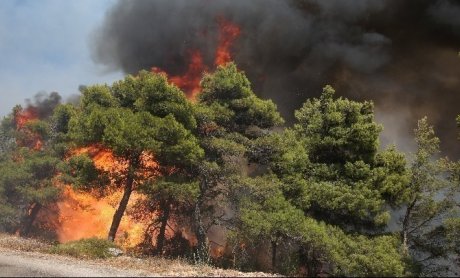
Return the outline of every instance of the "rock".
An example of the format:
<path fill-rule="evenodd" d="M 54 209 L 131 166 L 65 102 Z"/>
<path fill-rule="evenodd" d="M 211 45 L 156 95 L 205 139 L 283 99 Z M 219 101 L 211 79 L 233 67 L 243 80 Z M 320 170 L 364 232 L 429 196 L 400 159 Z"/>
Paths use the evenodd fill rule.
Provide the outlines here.
<path fill-rule="evenodd" d="M 121 256 L 124 252 L 121 250 L 117 248 L 108 248 L 108 252 L 113 256 L 116 257 Z"/>

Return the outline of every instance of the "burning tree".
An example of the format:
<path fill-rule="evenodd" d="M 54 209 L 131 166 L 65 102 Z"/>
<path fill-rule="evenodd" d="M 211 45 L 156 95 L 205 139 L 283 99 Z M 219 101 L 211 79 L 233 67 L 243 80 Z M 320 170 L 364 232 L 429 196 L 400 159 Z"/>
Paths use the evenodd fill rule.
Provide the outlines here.
<path fill-rule="evenodd" d="M 165 177 L 196 162 L 202 155 L 202 151 L 199 147 L 196 139 L 187 128 L 192 128 L 195 124 L 190 104 L 188 104 L 184 94 L 176 87 L 169 84 L 164 75 L 151 73 L 143 71 L 137 76 L 128 76 L 123 80 L 115 83 L 112 87 L 99 85 L 91 86 L 84 89 L 80 109 L 77 116 L 71 120 L 70 127 L 71 136 L 80 146 L 95 145 L 100 145 L 111 150 L 116 158 L 123 166 L 121 170 L 111 175 L 114 186 L 123 188 L 123 196 L 114 215 L 108 235 L 109 240 L 114 240 L 121 220 L 133 191 L 137 189 L 140 185 L 153 180 L 159 175 Z M 154 163 L 145 159 L 147 157 L 154 157 Z"/>
<path fill-rule="evenodd" d="M 2 201 L 0 207 L 0 226 L 9 231 L 13 231 L 24 236 L 28 236 L 40 212 L 59 199 L 60 189 L 56 186 L 57 176 L 62 157 L 60 152 L 56 147 L 58 142 L 55 138 L 58 132 L 54 127 L 54 117 L 50 117 L 55 105 L 61 100 L 58 94 L 54 93 L 45 99 L 41 96 L 36 97 L 36 104 L 30 104 L 25 109 L 20 106 L 15 107 L 10 115 L 3 120 L 1 125 L 2 145 L 0 157 L 0 197 Z"/>

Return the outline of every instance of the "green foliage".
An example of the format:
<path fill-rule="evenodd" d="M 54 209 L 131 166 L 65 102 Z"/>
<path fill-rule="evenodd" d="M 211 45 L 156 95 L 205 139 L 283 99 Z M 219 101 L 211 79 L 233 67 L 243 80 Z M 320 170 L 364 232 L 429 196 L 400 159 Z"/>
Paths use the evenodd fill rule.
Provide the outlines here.
<path fill-rule="evenodd" d="M 334 99 L 334 91 L 330 86 L 326 86 L 320 98 L 308 100 L 296 114 L 297 122 L 294 126 L 280 133 L 264 135 L 251 142 L 247 153 L 250 160 L 264 167 L 275 175 L 257 177 L 255 181 L 263 179 L 256 187 L 246 183 L 246 190 L 240 189 L 242 202 L 239 216 L 241 233 L 260 243 L 260 239 L 281 239 L 284 257 L 292 257 L 293 252 L 297 252 L 296 269 L 302 266 L 306 269 L 306 275 L 313 276 L 324 272 L 334 275 L 357 276 L 402 276 L 406 270 L 405 256 L 400 251 L 401 243 L 398 236 L 381 235 L 390 218 L 388 207 L 399 207 L 408 200 L 407 189 L 410 177 L 404 156 L 393 147 L 378 152 L 378 138 L 382 127 L 374 122 L 373 106 L 371 102 L 357 102 L 342 98 Z M 272 254 L 276 254 L 277 247 L 272 245 Z M 297 246 L 294 250 L 285 246 Z M 269 184 L 270 191 L 265 190 Z"/>
<path fill-rule="evenodd" d="M 199 96 L 199 102 L 215 108 L 216 112 L 221 112 L 219 118 L 216 117 L 217 124 L 223 126 L 232 131 L 242 131 L 246 128 L 253 125 L 262 128 L 269 128 L 284 123 L 277 110 L 276 105 L 270 100 L 262 100 L 256 97 L 250 87 L 250 82 L 243 73 L 238 71 L 235 64 L 231 63 L 219 67 L 213 74 L 206 74 L 201 82 L 202 92 Z"/>
<path fill-rule="evenodd" d="M 21 149 L 19 154 L 20 158 L 19 161 L 12 157 L 0 163 L 0 192 L 4 200 L 3 205 L 4 211 L 6 215 L 4 219 L 10 219 L 9 224 L 18 225 L 15 222 L 27 215 L 30 204 L 37 203 L 45 205 L 56 200 L 59 195 L 59 189 L 53 185 L 53 179 L 57 173 L 57 166 L 60 162 L 59 159 L 44 152 L 31 151 L 26 149 Z M 14 218 L 11 217 L 14 210 Z"/>
<path fill-rule="evenodd" d="M 369 238 L 362 236 L 340 237 L 342 244 L 339 252 L 342 253 L 338 260 L 341 264 L 336 266 L 338 269 L 337 274 L 347 276 L 357 276 L 388 277 L 403 276 L 405 272 L 404 258 L 399 249 L 400 244 L 399 237 L 395 236 L 381 236 L 373 238 Z"/>
<path fill-rule="evenodd" d="M 86 154 L 76 155 L 69 158 L 67 162 L 60 165 L 60 169 L 61 175 L 60 180 L 67 184 L 72 184 L 75 188 L 87 190 L 92 189 L 98 189 L 102 188 L 109 183 L 109 173 L 99 169 L 97 169 L 92 159 Z"/>
<path fill-rule="evenodd" d="M 325 224 L 305 215 L 286 200 L 283 195 L 280 182 L 276 177 L 269 175 L 246 180 L 237 190 L 244 191 L 244 197 L 241 201 L 238 219 L 241 221 L 238 240 L 245 243 L 246 248 L 253 248 L 257 250 L 260 243 L 266 240 L 276 244 L 297 246 L 299 257 L 296 269 L 302 266 L 306 266 L 308 276 L 315 275 L 320 271 L 325 271 L 331 275 L 346 276 L 402 276 L 405 271 L 404 255 L 399 250 L 400 242 L 398 236 L 380 236 L 370 237 L 362 235 L 347 234 L 337 227 Z M 285 254 L 275 259 L 281 261 Z"/>
<path fill-rule="evenodd" d="M 186 125 L 190 128 L 195 125 L 191 107 L 181 92 L 175 87 L 168 84 L 163 76 L 145 72 L 141 72 L 139 77 L 128 76 L 125 80 L 117 82 L 112 87 L 104 86 L 95 86 L 89 87 L 83 92 L 82 103 L 82 111 L 75 117 L 70 120 L 70 132 L 74 140 L 81 144 L 90 144 L 99 143 L 113 150 L 117 156 L 128 158 L 133 155 L 139 155 L 144 151 L 154 152 L 157 158 L 168 165 L 185 164 L 195 163 L 202 154 L 198 147 L 196 140 L 178 119 L 184 120 L 185 114 L 187 119 Z M 177 107 L 188 107 L 185 112 Z"/>
<path fill-rule="evenodd" d="M 155 74 L 145 71 L 140 71 L 136 77 L 129 75 L 123 80 L 114 83 L 111 89 L 113 95 L 118 101 L 121 107 L 129 108 L 135 111 L 146 111 L 158 117 L 165 117 L 171 115 L 180 123 L 188 129 L 194 129 L 196 126 L 196 121 L 193 115 L 193 108 L 190 102 L 186 98 L 183 92 L 175 86 L 168 83 L 166 76 L 162 74 Z"/>
<path fill-rule="evenodd" d="M 53 112 L 52 120 L 54 131 L 55 132 L 59 134 L 64 135 L 68 133 L 69 129 L 69 123 L 72 118 L 76 115 L 75 107 L 69 104 L 61 104 L 63 105 L 58 105 Z"/>
<path fill-rule="evenodd" d="M 288 129 L 280 133 L 275 133 L 257 138 L 251 145 L 248 151 L 248 155 L 251 162 L 255 162 L 264 165 L 268 165 L 274 172 L 283 177 L 294 176 L 301 173 L 311 165 L 310 159 L 306 147 L 305 138 L 299 138 L 292 130 Z"/>
<path fill-rule="evenodd" d="M 90 184 L 99 185 L 103 190 L 108 184 L 109 179 L 104 180 L 107 174 L 111 174 L 110 180 L 116 180 L 116 184 L 123 186 L 124 195 L 115 214 L 108 237 L 113 239 L 126 207 L 134 185 L 151 184 L 159 172 L 166 179 L 172 174 L 191 177 L 188 173 L 199 163 L 204 153 L 192 132 L 196 125 L 193 108 L 184 95 L 178 88 L 169 84 L 164 75 L 141 71 L 137 77 L 128 76 L 123 80 L 114 83 L 111 87 L 99 85 L 88 87 L 83 91 L 80 108 L 75 115 L 69 122 L 69 137 L 78 145 L 95 144 L 112 150 L 117 159 L 127 164 L 126 170 L 122 173 L 105 173 L 97 170 L 89 162 L 83 159 L 71 161 L 67 168 L 72 178 L 79 182 L 94 179 Z M 153 155 L 158 164 L 157 166 L 150 165 L 141 158 L 146 155 Z M 173 190 L 169 191 L 159 187 L 152 187 L 162 192 L 177 192 Z M 93 182 L 97 180 L 107 181 L 106 184 Z M 165 183 L 170 186 L 176 183 Z"/>
<path fill-rule="evenodd" d="M 248 178 L 243 181 L 243 185 L 245 193 L 240 205 L 240 219 L 242 223 L 243 234 L 250 239 L 258 239 L 263 238 L 275 241 L 279 237 L 286 237 L 296 232 L 296 226 L 302 223 L 303 217 L 302 211 L 298 210 L 287 202 L 283 196 L 279 182 L 275 176 L 261 176 L 256 178 Z"/>
<path fill-rule="evenodd" d="M 460 256 L 460 217 L 455 217 L 457 218 L 449 218 L 444 221 L 444 225 L 446 230 L 446 233 L 447 241 L 449 245 L 449 249 L 453 250 L 453 251 L 456 255 L 458 260 Z"/>
<path fill-rule="evenodd" d="M 259 99 L 251 89 L 250 84 L 244 73 L 237 70 L 235 64 L 229 63 L 224 66 L 219 66 L 215 72 L 204 76 L 201 83 L 202 91 L 198 98 L 198 102 L 195 107 L 195 116 L 197 120 L 197 128 L 196 133 L 199 139 L 199 143 L 204 152 L 204 159 L 195 169 L 194 173 L 199 179 L 199 191 L 195 208 L 195 230 L 198 240 L 197 257 L 206 257 L 207 248 L 205 231 L 209 229 L 214 225 L 227 225 L 228 220 L 224 220 L 229 210 L 234 204 L 234 200 L 228 197 L 233 185 L 237 184 L 248 174 L 246 169 L 248 148 L 252 140 L 268 132 L 270 128 L 281 125 L 283 121 L 272 101 Z"/>
<path fill-rule="evenodd" d="M 374 168 L 371 174 L 371 178 L 382 196 L 389 204 L 396 207 L 400 206 L 409 200 L 409 194 L 408 185 L 410 181 L 410 172 L 407 168 L 407 162 L 403 153 L 397 151 L 395 147 L 392 146 L 381 152 L 377 153 L 374 164 Z"/>
<path fill-rule="evenodd" d="M 347 162 L 355 162 L 360 160 L 368 163 L 372 161 L 377 151 L 378 145 L 378 137 L 382 127 L 374 122 L 373 106 L 373 102 L 356 102 L 341 98 L 334 100 L 333 96 L 335 92 L 331 86 L 325 86 L 323 93 L 319 99 L 307 100 L 301 109 L 296 111 L 295 115 L 298 122 L 294 128 L 300 136 L 308 138 L 308 149 L 311 160 L 316 163 L 337 164 L 344 164 Z"/>
<path fill-rule="evenodd" d="M 399 250 L 400 242 L 398 237 L 389 235 L 373 237 L 361 235 L 349 235 L 344 233 L 341 229 L 318 222 L 312 219 L 306 218 L 303 224 L 304 235 L 301 238 L 302 246 L 301 253 L 303 258 L 311 265 L 329 265 L 327 273 L 338 276 L 375 276 L 379 277 L 396 276 L 402 276 L 405 271 L 404 257 Z"/>
<path fill-rule="evenodd" d="M 460 128 L 460 115 L 458 115 L 456 119 L 457 124 Z"/>
<path fill-rule="evenodd" d="M 198 195 L 199 187 L 197 182 L 187 182 L 176 176 L 170 177 L 160 177 L 154 182 L 150 184 L 144 184 L 141 189 L 141 192 L 147 194 L 151 196 L 157 200 L 164 199 L 174 199 L 175 202 L 180 203 L 185 203 L 196 200 Z M 158 196 L 153 197 L 156 193 Z"/>
<path fill-rule="evenodd" d="M 452 220 L 448 220 L 453 214 L 458 216 L 458 205 L 454 199 L 458 194 L 458 184 L 447 179 L 451 163 L 445 159 L 438 159 L 440 139 L 436 137 L 433 127 L 429 125 L 426 117 L 419 120 L 415 133 L 415 138 L 418 148 L 411 166 L 411 172 L 410 185 L 408 190 L 409 200 L 403 221 L 402 233 L 406 249 L 412 256 L 419 275 L 433 275 L 433 273 L 450 273 L 451 264 L 448 259 L 455 247 L 448 243 L 446 229 L 452 226 Z M 441 258 L 448 264 L 446 265 L 440 260 Z M 451 235 L 451 228 L 447 234 Z"/>
<path fill-rule="evenodd" d="M 32 227 L 36 216 L 42 207 L 52 204 L 59 198 L 60 189 L 55 186 L 54 182 L 60 166 L 62 157 L 54 149 L 56 131 L 52 127 L 52 122 L 51 118 L 39 119 L 30 119 L 19 126 L 16 117 L 25 112 L 21 106 L 16 106 L 10 115 L 3 119 L 0 128 L 1 141 L 0 146 L 0 198 L 1 202 L 0 209 L 0 229 L 8 231 L 19 231 L 21 235 L 27 235 Z"/>
<path fill-rule="evenodd" d="M 14 137 L 14 132 L 15 130 L 13 116 L 12 114 L 9 115 L 5 117 L 4 117 L 0 123 L 0 160 L 4 158 L 14 148 L 16 141 Z"/>
<path fill-rule="evenodd" d="M 85 89 L 82 91 L 81 106 L 82 110 L 91 110 L 96 107 L 110 108 L 119 106 L 119 104 L 112 94 L 109 85 L 94 85 L 83 88 Z"/>
<path fill-rule="evenodd" d="M 51 247 L 49 251 L 54 254 L 67 255 L 79 258 L 92 259 L 103 259 L 113 257 L 113 254 L 109 250 L 109 248 L 118 248 L 113 242 L 107 240 L 96 238 L 90 238 L 88 239 L 83 239 L 69 242 L 61 244 Z"/>
<path fill-rule="evenodd" d="M 393 146 L 379 150 L 379 137 L 382 127 L 375 122 L 373 102 L 360 102 L 338 97 L 331 86 L 326 86 L 320 97 L 307 100 L 295 114 L 296 122 L 292 127 L 274 132 L 284 122 L 272 100 L 262 100 L 255 95 L 247 78 L 232 62 L 211 73 L 206 73 L 201 83 L 202 91 L 196 103 L 190 102 L 179 88 L 169 83 L 165 75 L 142 71 L 136 76 L 129 75 L 112 85 L 96 85 L 83 88 L 79 106 L 58 105 L 50 118 L 30 121 L 20 128 L 16 126 L 14 115 L 24 110 L 19 105 L 0 124 L 0 228 L 13 232 L 33 224 L 33 212 L 58 200 L 60 191 L 55 184 L 56 179 L 73 184 L 77 189 L 103 193 L 110 186 L 123 186 L 124 193 L 114 217 L 109 236 L 112 240 L 134 189 L 148 196 L 133 207 L 133 216 L 151 222 L 146 231 L 144 244 L 157 254 L 178 254 L 178 242 L 185 243 L 180 231 L 171 239 L 166 238 L 166 229 L 173 218 L 177 227 L 191 227 L 198 241 L 193 257 L 208 262 L 209 256 L 207 233 L 215 227 L 228 232 L 227 248 L 234 254 L 232 259 L 226 254 L 222 259 L 232 261 L 234 266 L 249 269 L 262 268 L 291 275 L 380 276 L 428 275 L 440 272 L 445 263 L 450 263 L 459 256 L 458 186 L 460 178 L 460 163 L 439 158 L 439 140 L 425 118 L 420 120 L 415 133 L 418 149 L 409 167 L 405 156 Z M 111 256 L 107 249 L 115 246 L 112 242 L 94 238 L 58 245 L 52 248 L 53 253 L 89 258 L 105 258 Z M 68 156 L 70 148 L 89 145 L 110 150 L 127 169 L 115 173 L 98 169 L 88 155 Z M 391 209 L 405 211 L 401 231 L 392 234 L 388 226 Z M 148 163 L 143 159 L 150 155 L 157 163 Z M 149 220 L 145 211 L 159 216 Z M 157 235 L 156 246 L 152 247 L 153 235 Z M 39 138 L 43 145 L 33 146 Z"/>
<path fill-rule="evenodd" d="M 160 149 L 154 152 L 157 159 L 161 165 L 181 167 L 189 167 L 198 164 L 204 154 L 202 148 L 200 148 L 198 140 L 191 132 L 187 130 L 171 116 L 167 116 L 163 120 L 157 127 L 158 128 L 157 139 L 161 144 Z"/>
<path fill-rule="evenodd" d="M 341 98 L 333 99 L 335 91 L 330 86 L 326 86 L 320 98 L 307 100 L 301 109 L 296 112 L 297 123 L 277 138 L 274 145 L 284 145 L 271 153 L 270 168 L 285 182 L 285 194 L 291 201 L 302 209 L 331 224 L 337 224 L 347 229 L 352 226 L 356 229 L 373 229 L 381 227 L 389 221 L 388 205 L 399 207 L 407 200 L 407 186 L 409 182 L 409 176 L 404 155 L 392 147 L 378 153 L 378 137 L 382 127 L 374 122 L 373 106 L 371 102 L 357 102 Z"/>

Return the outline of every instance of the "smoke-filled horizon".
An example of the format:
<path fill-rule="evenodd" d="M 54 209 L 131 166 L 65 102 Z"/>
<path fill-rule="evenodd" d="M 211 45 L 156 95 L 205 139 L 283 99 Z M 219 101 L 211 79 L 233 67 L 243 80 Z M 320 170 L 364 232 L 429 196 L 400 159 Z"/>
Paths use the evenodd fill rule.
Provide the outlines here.
<path fill-rule="evenodd" d="M 339 95 L 359 100 L 373 100 L 376 104 L 377 121 L 384 123 L 383 144 L 395 142 L 403 151 L 412 148 L 412 131 L 418 118 L 427 115 L 441 138 L 444 152 L 455 157 L 460 155 L 455 118 L 460 112 L 460 59 L 457 54 L 460 49 L 460 3 L 447 0 L 409 0 L 405 1 L 391 0 L 260 0 L 246 1 L 224 0 L 220 1 L 204 0 L 125 1 L 119 0 L 107 14 L 104 23 L 95 33 L 92 50 L 95 61 L 126 73 L 135 73 L 142 69 L 158 67 L 173 75 L 180 75 L 186 71 L 191 51 L 200 50 L 205 63 L 212 68 L 219 37 L 219 18 L 224 18 L 239 26 L 241 31 L 231 49 L 233 59 L 241 69 L 245 71 L 259 96 L 273 99 L 286 119 L 292 121 L 293 113 L 307 98 L 319 95 L 323 86 L 328 83 L 335 87 Z"/>

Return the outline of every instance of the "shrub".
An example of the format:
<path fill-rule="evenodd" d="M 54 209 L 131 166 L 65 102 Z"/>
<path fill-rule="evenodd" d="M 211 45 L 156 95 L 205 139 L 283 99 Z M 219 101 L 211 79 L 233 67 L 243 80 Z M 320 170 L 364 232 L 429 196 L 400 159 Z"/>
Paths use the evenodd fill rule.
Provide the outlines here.
<path fill-rule="evenodd" d="M 80 258 L 88 258 L 92 259 L 101 258 L 108 258 L 114 256 L 109 250 L 109 248 L 118 248 L 113 242 L 103 239 L 95 238 L 90 238 L 88 239 L 83 239 L 66 243 L 56 245 L 51 248 L 51 253 L 59 254 L 68 255 Z"/>

